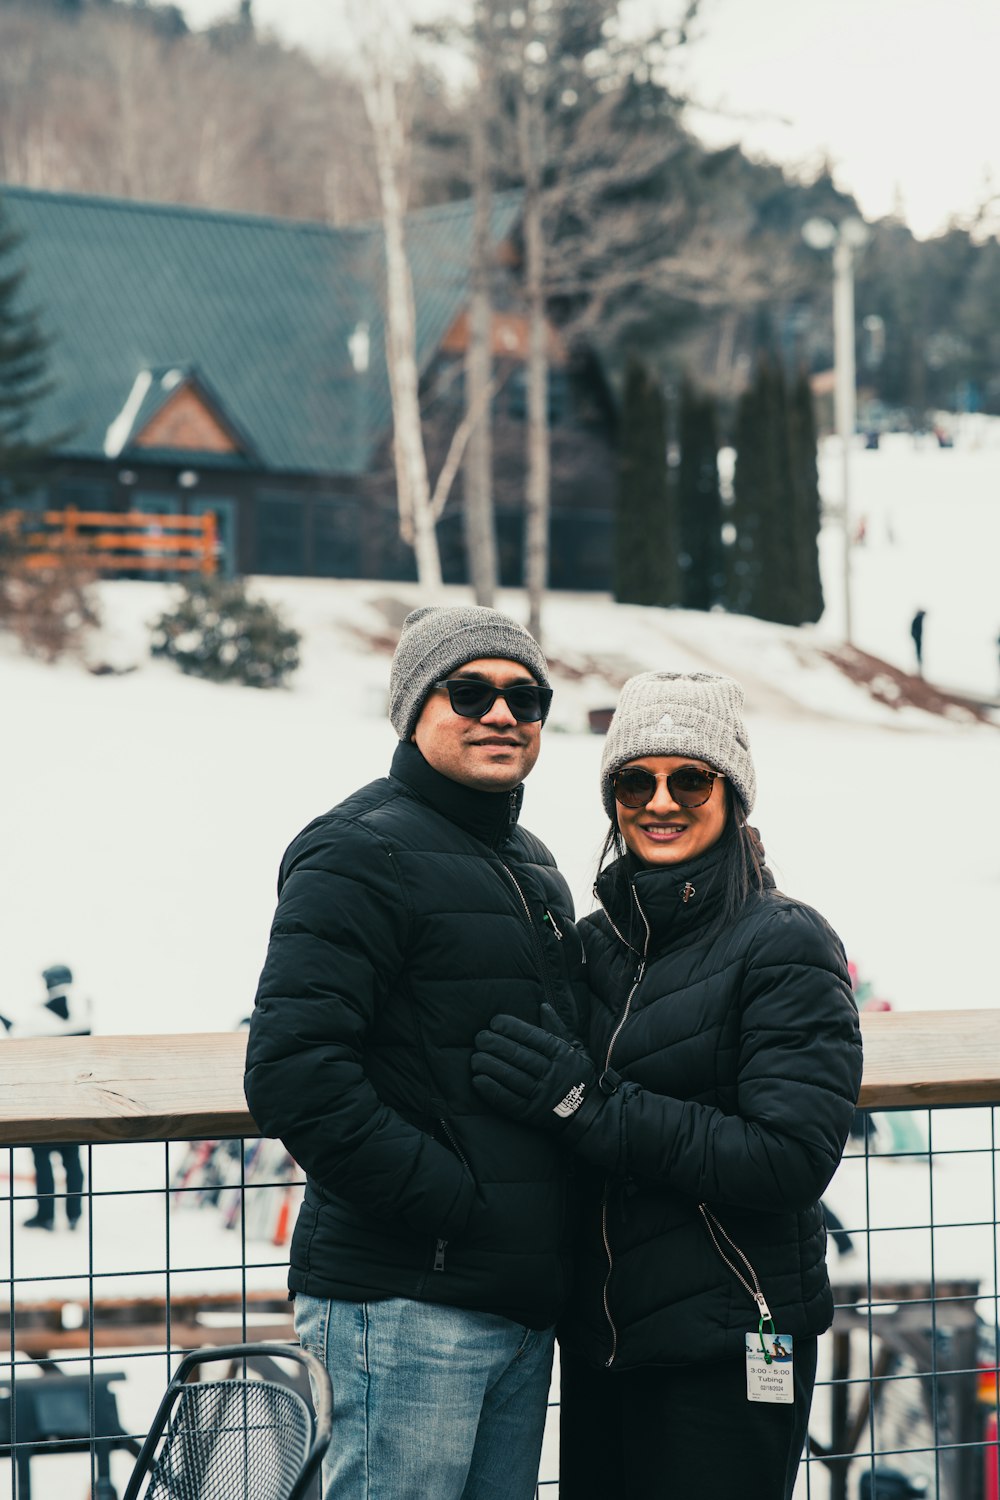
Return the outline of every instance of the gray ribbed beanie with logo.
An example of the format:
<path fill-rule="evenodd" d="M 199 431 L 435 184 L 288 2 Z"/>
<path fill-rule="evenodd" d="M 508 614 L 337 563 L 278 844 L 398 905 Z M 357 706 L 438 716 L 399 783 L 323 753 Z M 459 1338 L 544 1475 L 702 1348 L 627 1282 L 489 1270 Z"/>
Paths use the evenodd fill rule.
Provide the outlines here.
<path fill-rule="evenodd" d="M 540 686 L 550 687 L 546 662 L 538 643 L 518 622 L 488 607 L 470 605 L 458 607 L 425 606 L 412 611 L 404 621 L 390 671 L 389 718 L 401 741 L 409 740 L 433 683 L 446 679 L 451 672 L 473 660 L 491 658 L 515 661 L 525 667 Z"/>
<path fill-rule="evenodd" d="M 613 773 L 632 760 L 648 756 L 691 756 L 724 773 L 741 799 L 746 813 L 752 809 L 756 792 L 756 777 L 742 716 L 745 692 L 738 682 L 726 676 L 709 673 L 646 672 L 630 678 L 623 687 L 607 734 L 601 766 L 602 798 L 610 819 L 615 819 L 615 802 L 610 778 Z"/>

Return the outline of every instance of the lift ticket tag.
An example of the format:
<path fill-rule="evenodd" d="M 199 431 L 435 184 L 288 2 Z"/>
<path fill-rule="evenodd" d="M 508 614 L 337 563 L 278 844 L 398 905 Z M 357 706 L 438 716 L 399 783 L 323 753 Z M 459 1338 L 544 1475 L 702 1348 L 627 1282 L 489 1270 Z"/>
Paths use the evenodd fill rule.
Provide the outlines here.
<path fill-rule="evenodd" d="M 793 1339 L 790 1335 L 761 1334 L 755 1331 L 746 1333 L 745 1345 L 746 1357 L 747 1399 L 753 1402 L 791 1404 L 794 1400 L 793 1375 Z"/>

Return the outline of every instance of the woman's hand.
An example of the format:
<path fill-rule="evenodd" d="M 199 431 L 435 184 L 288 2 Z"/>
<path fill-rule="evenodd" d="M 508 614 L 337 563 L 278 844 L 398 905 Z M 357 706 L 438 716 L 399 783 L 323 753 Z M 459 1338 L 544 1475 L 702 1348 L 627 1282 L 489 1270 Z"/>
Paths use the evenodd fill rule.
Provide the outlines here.
<path fill-rule="evenodd" d="M 546 1128 L 560 1128 L 574 1116 L 596 1084 L 598 1070 L 580 1042 L 573 1040 L 551 1006 L 545 1004 L 540 1012 L 550 1031 L 508 1015 L 494 1016 L 490 1029 L 478 1033 L 471 1063 L 474 1087 L 487 1104 L 517 1120 Z"/>

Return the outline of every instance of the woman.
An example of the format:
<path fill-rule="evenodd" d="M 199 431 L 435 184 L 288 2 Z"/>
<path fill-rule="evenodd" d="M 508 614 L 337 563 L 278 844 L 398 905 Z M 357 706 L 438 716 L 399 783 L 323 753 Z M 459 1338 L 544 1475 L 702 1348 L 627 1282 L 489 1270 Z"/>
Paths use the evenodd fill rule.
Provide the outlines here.
<path fill-rule="evenodd" d="M 608 733 L 602 763 L 602 795 L 611 823 L 596 889 L 602 908 L 582 923 L 588 1013 L 582 1046 L 550 1010 L 548 1031 L 502 1016 L 480 1035 L 473 1065 L 477 1088 L 493 1105 L 521 1120 L 558 1131 L 581 1163 L 584 1202 L 576 1293 L 561 1327 L 562 1395 L 560 1500 L 690 1496 L 705 1500 L 789 1500 L 794 1485 L 815 1377 L 817 1336 L 833 1321 L 820 1196 L 835 1171 L 848 1134 L 861 1074 L 860 1034 L 842 944 L 820 914 L 777 891 L 748 818 L 755 797 L 755 773 L 742 718 L 743 691 L 726 676 L 645 672 L 626 683 Z"/>

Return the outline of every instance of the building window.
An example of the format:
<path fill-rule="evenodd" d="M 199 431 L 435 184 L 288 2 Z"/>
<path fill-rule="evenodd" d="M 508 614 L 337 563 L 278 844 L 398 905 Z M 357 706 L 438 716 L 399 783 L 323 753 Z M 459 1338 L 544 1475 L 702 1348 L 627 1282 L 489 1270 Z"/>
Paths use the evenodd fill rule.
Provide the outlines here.
<path fill-rule="evenodd" d="M 299 496 L 268 494 L 257 497 L 257 549 L 256 572 L 299 577 L 305 573 L 305 511 L 303 499 Z"/>
<path fill-rule="evenodd" d="M 550 367 L 548 373 L 548 424 L 554 427 L 568 420 L 569 414 L 569 384 L 565 371 Z M 506 385 L 507 412 L 514 420 L 527 420 L 528 411 L 527 398 L 527 366 L 520 366 L 511 376 Z"/>
<path fill-rule="evenodd" d="M 354 496 L 323 497 L 316 501 L 314 515 L 314 565 L 316 575 L 326 577 L 359 577 L 361 556 L 360 537 L 361 511 L 358 500 Z"/>
<path fill-rule="evenodd" d="M 0 506 L 38 515 L 50 507 L 50 492 L 42 485 L 23 489 L 8 480 L 0 478 Z"/>
<path fill-rule="evenodd" d="M 81 510 L 95 512 L 106 512 L 111 508 L 110 489 L 106 484 L 87 482 L 64 482 L 57 485 L 55 497 L 55 507 L 60 508 L 71 506 Z"/>

